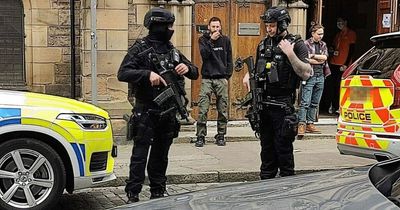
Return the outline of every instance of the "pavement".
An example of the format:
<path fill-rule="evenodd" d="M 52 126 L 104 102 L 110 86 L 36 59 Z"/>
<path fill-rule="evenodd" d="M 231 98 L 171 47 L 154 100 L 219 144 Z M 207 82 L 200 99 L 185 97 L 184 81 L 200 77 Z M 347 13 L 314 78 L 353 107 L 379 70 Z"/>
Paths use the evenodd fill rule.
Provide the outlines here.
<path fill-rule="evenodd" d="M 260 143 L 249 126 L 246 122 L 229 122 L 226 138 L 227 142 L 226 146 L 218 146 L 213 143 L 213 138 L 216 132 L 215 122 L 209 122 L 208 129 L 207 142 L 204 147 L 199 148 L 190 143 L 190 139 L 195 138 L 194 126 L 183 128 L 179 136 L 171 147 L 169 155 L 169 165 L 167 170 L 168 184 L 209 183 L 234 182 L 252 181 L 259 179 L 260 157 Z M 295 168 L 296 174 L 335 169 L 348 168 L 367 165 L 375 163 L 375 160 L 343 155 L 340 154 L 336 147 L 335 135 L 336 129 L 336 120 L 334 119 L 322 119 L 315 125 L 323 132 L 320 134 L 306 134 L 302 140 L 295 140 L 294 145 Z M 103 186 L 123 186 L 128 175 L 132 144 L 128 142 L 127 144 L 118 145 L 118 156 L 115 160 L 115 164 L 114 171 L 118 179 Z"/>

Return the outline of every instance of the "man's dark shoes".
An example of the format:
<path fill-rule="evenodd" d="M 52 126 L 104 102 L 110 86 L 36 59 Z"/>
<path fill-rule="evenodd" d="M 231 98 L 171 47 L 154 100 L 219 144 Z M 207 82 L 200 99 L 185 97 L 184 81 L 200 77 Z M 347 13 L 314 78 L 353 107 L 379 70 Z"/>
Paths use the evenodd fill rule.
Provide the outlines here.
<path fill-rule="evenodd" d="M 138 202 L 139 200 L 139 196 L 138 194 L 134 194 L 128 193 L 127 195 L 128 199 L 126 203 L 128 204 Z"/>
<path fill-rule="evenodd" d="M 205 137 L 203 136 L 198 136 L 197 139 L 196 143 L 195 141 L 195 146 L 198 147 L 203 147 L 205 143 Z"/>
<path fill-rule="evenodd" d="M 218 134 L 214 137 L 216 140 L 216 142 L 215 143 L 219 146 L 225 146 L 226 144 L 225 140 L 224 135 Z"/>
<path fill-rule="evenodd" d="M 158 192 L 151 192 L 150 200 L 151 199 L 155 199 L 164 197 L 164 192 L 160 192 L 162 191 Z"/>

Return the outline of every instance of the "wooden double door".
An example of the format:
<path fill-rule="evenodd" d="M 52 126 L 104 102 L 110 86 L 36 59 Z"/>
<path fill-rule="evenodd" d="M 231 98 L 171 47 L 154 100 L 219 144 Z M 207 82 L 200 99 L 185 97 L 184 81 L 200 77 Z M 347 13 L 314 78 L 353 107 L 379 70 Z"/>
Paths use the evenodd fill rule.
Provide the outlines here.
<path fill-rule="evenodd" d="M 240 109 L 240 104 L 247 93 L 247 91 L 242 84 L 242 80 L 247 70 L 247 66 L 244 64 L 240 65 L 240 61 L 251 55 L 255 58 L 256 49 L 258 44 L 265 35 L 265 27 L 263 23 L 260 19 L 260 15 L 263 14 L 266 8 L 264 1 L 260 0 L 205 0 L 197 0 L 194 7 L 193 15 L 192 48 L 192 61 L 198 67 L 201 72 L 202 61 L 199 49 L 198 39 L 206 29 L 210 18 L 214 16 L 219 17 L 222 22 L 222 33 L 230 37 L 232 46 L 232 57 L 234 69 L 232 76 L 228 83 L 228 106 L 229 120 L 238 120 L 245 119 L 245 109 Z M 198 115 L 198 104 L 201 85 L 201 78 L 192 82 L 191 93 L 193 111 L 192 115 L 196 120 Z M 208 115 L 208 120 L 215 120 L 217 116 L 216 103 L 215 96 L 213 95 Z"/>

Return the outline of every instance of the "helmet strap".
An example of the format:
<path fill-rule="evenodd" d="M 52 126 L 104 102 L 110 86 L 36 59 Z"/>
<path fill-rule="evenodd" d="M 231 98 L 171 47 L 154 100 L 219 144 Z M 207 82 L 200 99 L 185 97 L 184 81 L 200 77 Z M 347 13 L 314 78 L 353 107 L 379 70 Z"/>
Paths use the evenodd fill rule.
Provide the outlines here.
<path fill-rule="evenodd" d="M 280 21 L 276 24 L 278 24 L 278 34 L 280 34 L 287 30 L 288 26 L 287 21 L 285 20 L 281 20 L 283 21 Z"/>

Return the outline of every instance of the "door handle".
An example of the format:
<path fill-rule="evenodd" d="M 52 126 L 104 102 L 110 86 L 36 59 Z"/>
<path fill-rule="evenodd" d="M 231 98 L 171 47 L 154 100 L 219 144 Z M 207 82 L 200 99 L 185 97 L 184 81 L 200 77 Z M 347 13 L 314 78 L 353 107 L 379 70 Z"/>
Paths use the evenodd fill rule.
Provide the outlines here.
<path fill-rule="evenodd" d="M 244 67 L 243 63 L 243 59 L 242 61 L 241 57 L 238 57 L 235 62 L 235 70 L 236 72 L 240 72 L 243 68 Z"/>

